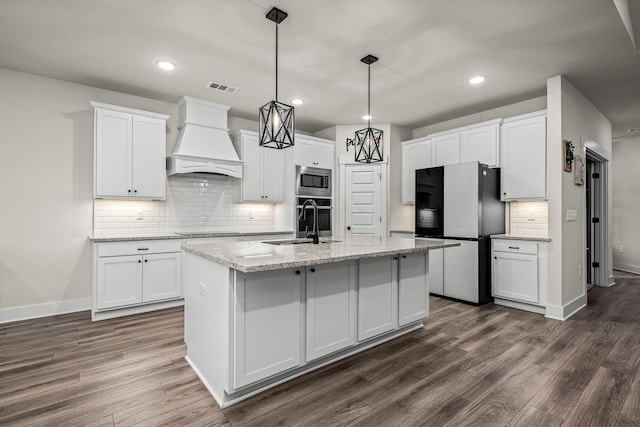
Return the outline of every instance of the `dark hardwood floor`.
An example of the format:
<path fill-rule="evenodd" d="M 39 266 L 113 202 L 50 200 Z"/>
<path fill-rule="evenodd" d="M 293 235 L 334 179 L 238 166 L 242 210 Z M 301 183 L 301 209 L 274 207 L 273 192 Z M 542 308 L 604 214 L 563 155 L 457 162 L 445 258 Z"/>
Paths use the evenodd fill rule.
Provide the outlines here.
<path fill-rule="evenodd" d="M 486 425 L 509 426 L 640 426 L 640 277 L 624 275 L 613 288 L 594 288 L 588 293 L 589 305 L 566 322 L 550 320 L 540 315 L 492 305 L 474 307 L 431 297 L 431 316 L 422 329 L 296 379 L 221 411 L 183 359 L 186 350 L 183 341 L 183 311 L 176 309 L 92 323 L 88 312 L 84 312 L 0 325 L 0 425 L 108 426 L 113 425 L 137 425 L 268 426 L 272 425 L 437 426 Z"/>

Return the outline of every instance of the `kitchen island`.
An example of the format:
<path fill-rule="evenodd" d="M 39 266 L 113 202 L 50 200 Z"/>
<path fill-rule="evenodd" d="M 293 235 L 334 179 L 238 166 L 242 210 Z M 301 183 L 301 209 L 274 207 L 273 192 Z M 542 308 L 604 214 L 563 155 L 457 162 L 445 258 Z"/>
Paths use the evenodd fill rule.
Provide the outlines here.
<path fill-rule="evenodd" d="M 458 245 L 437 240 L 420 240 L 359 236 L 342 240 L 323 239 L 316 246 L 307 241 L 289 240 L 258 242 L 238 242 L 183 246 L 183 282 L 185 298 L 185 342 L 187 346 L 187 361 L 220 406 L 225 407 L 302 374 L 417 329 L 428 315 L 428 250 Z"/>

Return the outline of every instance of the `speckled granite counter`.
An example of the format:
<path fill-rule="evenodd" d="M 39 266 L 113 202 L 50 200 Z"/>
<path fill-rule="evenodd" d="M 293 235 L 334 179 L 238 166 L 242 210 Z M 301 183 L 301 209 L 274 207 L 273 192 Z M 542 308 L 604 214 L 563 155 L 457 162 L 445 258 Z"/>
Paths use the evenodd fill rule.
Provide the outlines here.
<path fill-rule="evenodd" d="M 534 236 L 527 236 L 508 234 L 500 234 L 498 235 L 490 235 L 491 239 L 498 239 L 513 240 L 536 241 L 545 242 L 549 242 L 552 240 L 548 237 Z"/>
<path fill-rule="evenodd" d="M 337 262 L 349 260 L 369 258 L 388 255 L 402 254 L 425 251 L 447 247 L 459 246 L 459 243 L 448 242 L 444 243 L 440 240 L 417 240 L 402 238 L 392 238 L 361 236 L 346 239 L 328 242 L 324 239 L 320 239 L 322 243 L 315 245 L 311 243 L 276 245 L 260 242 L 233 242 L 214 244 L 192 245 L 184 245 L 183 250 L 216 262 L 244 273 L 261 271 L 265 271 Z"/>
<path fill-rule="evenodd" d="M 89 236 L 90 240 L 96 243 L 132 241 L 151 240 L 183 239 L 204 238 L 229 237 L 257 236 L 264 235 L 292 235 L 296 232 L 292 230 L 273 230 L 269 231 L 193 231 L 175 232 L 153 233 L 138 233 L 121 235 L 105 236 Z"/>

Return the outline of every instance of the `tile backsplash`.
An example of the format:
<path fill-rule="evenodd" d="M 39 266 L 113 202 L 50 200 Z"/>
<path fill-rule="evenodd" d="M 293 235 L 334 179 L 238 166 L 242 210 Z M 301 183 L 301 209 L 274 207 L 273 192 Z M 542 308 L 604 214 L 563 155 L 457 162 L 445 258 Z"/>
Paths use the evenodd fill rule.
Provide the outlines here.
<path fill-rule="evenodd" d="M 181 231 L 194 231 L 207 230 L 211 231 L 244 230 L 266 230 L 274 228 L 274 204 L 258 204 L 236 203 L 232 201 L 232 178 L 215 175 L 208 176 L 190 175 L 168 177 L 165 201 L 160 201 L 94 200 L 94 236 L 138 233 L 157 233 Z"/>
<path fill-rule="evenodd" d="M 548 206 L 547 202 L 510 202 L 510 234 L 528 236 L 544 237 L 548 236 Z"/>

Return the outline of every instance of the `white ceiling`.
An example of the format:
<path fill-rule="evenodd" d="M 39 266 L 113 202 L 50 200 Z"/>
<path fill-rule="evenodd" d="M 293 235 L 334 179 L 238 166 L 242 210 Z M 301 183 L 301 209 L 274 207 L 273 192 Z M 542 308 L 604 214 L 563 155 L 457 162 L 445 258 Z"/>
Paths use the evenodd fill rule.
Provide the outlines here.
<path fill-rule="evenodd" d="M 17 70 L 175 103 L 183 94 L 230 105 L 232 115 L 257 120 L 257 108 L 275 97 L 275 24 L 263 16 L 274 5 L 290 14 L 280 26 L 279 100 L 288 104 L 292 97 L 301 97 L 307 102 L 296 110 L 296 127 L 312 132 L 337 124 L 361 123 L 367 104 L 367 68 L 359 59 L 370 53 L 381 58 L 372 68 L 372 114 L 375 122 L 396 124 L 414 128 L 546 94 L 546 78 L 562 73 L 613 122 L 614 136 L 624 136 L 628 128 L 640 128 L 640 55 L 636 52 L 612 0 L 314 0 L 157 0 L 1 0 L 0 5 L 0 67 Z M 221 93 L 205 87 L 212 80 L 239 87 L 235 94 Z M 168 73 L 153 65 L 157 58 L 168 58 L 178 63 L 178 70 Z M 488 75 L 486 83 L 473 88 L 466 81 L 475 74 Z"/>

